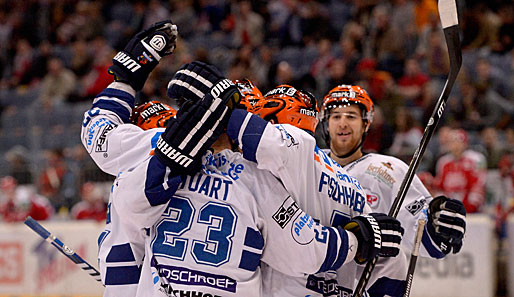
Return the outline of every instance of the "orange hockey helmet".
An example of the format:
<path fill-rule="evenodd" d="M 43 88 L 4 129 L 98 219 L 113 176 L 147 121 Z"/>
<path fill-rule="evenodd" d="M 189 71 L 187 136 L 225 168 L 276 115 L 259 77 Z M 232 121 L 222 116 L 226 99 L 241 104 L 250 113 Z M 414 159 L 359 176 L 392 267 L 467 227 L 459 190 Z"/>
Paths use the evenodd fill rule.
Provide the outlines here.
<path fill-rule="evenodd" d="M 168 120 L 176 115 L 177 111 L 167 104 L 157 101 L 150 101 L 139 105 L 134 108 L 130 119 L 132 123 L 138 126 L 144 130 L 152 129 L 153 128 L 166 127 Z"/>
<path fill-rule="evenodd" d="M 245 78 L 241 80 L 235 80 L 233 81 L 236 85 L 243 96 L 241 100 L 240 99 L 240 104 L 244 106 L 247 111 L 251 112 L 254 107 L 259 100 L 265 99 L 261 92 L 250 80 Z"/>
<path fill-rule="evenodd" d="M 352 104 L 358 104 L 362 111 L 362 117 L 364 121 L 371 123 L 373 119 L 374 110 L 374 106 L 372 101 L 367 93 L 364 89 L 359 86 L 355 85 L 340 85 L 329 91 L 329 93 L 324 97 L 323 104 L 321 114 L 321 118 L 324 119 L 329 115 L 329 111 L 334 108 L 341 107 Z"/>
<path fill-rule="evenodd" d="M 314 134 L 318 121 L 318 116 L 319 110 L 316 98 L 310 93 L 306 91 L 302 91 L 288 85 L 280 85 L 265 94 L 264 100 L 258 101 L 254 108 L 253 113 L 268 121 L 278 124 L 290 124 L 308 132 Z"/>

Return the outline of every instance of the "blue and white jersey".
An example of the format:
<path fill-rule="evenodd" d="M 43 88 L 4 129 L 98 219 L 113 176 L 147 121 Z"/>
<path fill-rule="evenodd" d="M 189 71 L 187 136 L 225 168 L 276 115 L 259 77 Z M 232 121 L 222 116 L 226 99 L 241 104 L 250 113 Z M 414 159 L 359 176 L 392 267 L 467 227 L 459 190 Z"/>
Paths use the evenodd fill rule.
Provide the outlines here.
<path fill-rule="evenodd" d="M 371 296 L 403 296 L 405 282 L 410 256 L 414 243 L 418 220 L 422 219 L 426 220 L 426 209 L 432 197 L 419 178 L 416 175 L 413 179 L 397 217 L 405 230 L 401 244 L 401 252 L 399 256 L 392 258 L 381 258 L 378 262 L 368 286 L 368 291 Z M 366 193 L 367 201 L 373 212 L 388 213 L 398 192 L 401 184 L 408 170 L 408 165 L 399 159 L 391 156 L 372 153 L 364 156 L 344 166 L 347 171 L 359 180 Z M 438 258 L 445 257 L 431 239 L 425 227 L 420 248 L 420 256 Z"/>
<path fill-rule="evenodd" d="M 135 91 L 128 84 L 114 82 L 95 98 L 91 110 L 85 111 L 81 135 L 82 143 L 99 168 L 103 171 L 114 176 L 140 163 L 147 158 L 154 147 L 158 138 L 165 129 L 159 128 L 145 131 L 137 126 L 130 123 L 129 118 L 134 106 Z M 126 230 L 127 226 L 120 225 L 120 214 L 112 203 L 112 197 L 109 197 L 107 220 L 105 228 L 98 240 L 99 247 L 98 260 L 102 281 L 105 286 L 104 296 L 135 296 L 144 254 L 144 234 L 138 230 Z"/>
<path fill-rule="evenodd" d="M 201 172 L 182 180 L 176 177 L 155 157 L 151 157 L 134 169 L 122 172 L 117 178 L 113 191 L 113 204 L 123 215 L 121 219 L 123 224 L 130 225 L 130 229 L 147 230 L 145 259 L 136 296 L 168 296 L 164 288 L 169 284 L 176 296 L 248 296 L 265 296 L 262 285 L 263 280 L 260 261 L 285 274 L 297 277 L 322 271 L 335 270 L 345 263 L 353 260 L 357 243 L 355 235 L 340 228 L 325 227 L 315 222 L 311 216 L 303 212 L 278 179 L 267 171 L 259 170 L 254 162 L 243 159 L 241 154 L 226 150 L 216 154 L 208 152 L 203 156 Z"/>
<path fill-rule="evenodd" d="M 352 176 L 315 144 L 315 138 L 304 131 L 291 125 L 273 125 L 256 116 L 241 110 L 235 110 L 232 115 L 228 125 L 227 133 L 241 148 L 245 159 L 255 162 L 260 169 L 268 170 L 282 182 L 284 186 L 301 208 L 307 212 L 323 225 L 332 226 L 343 226 L 350 221 L 353 216 L 371 212 L 366 204 L 366 196 L 357 178 Z M 313 275 L 306 275 L 294 278 L 263 264 L 264 281 L 267 296 L 350 296 L 356 283 L 358 265 L 352 261 L 336 271 Z"/>

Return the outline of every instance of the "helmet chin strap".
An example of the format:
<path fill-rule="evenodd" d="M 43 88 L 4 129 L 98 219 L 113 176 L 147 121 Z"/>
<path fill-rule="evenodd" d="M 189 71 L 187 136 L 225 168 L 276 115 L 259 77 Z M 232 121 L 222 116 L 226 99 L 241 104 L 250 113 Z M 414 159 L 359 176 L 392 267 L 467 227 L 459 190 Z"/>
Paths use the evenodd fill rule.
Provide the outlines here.
<path fill-rule="evenodd" d="M 332 153 L 337 157 L 341 159 L 343 159 L 349 157 L 354 154 L 357 150 L 361 148 L 364 142 L 365 138 L 367 134 L 367 132 L 364 132 L 362 136 L 361 141 L 349 152 L 343 155 L 340 155 L 336 154 L 331 148 L 331 153 Z"/>

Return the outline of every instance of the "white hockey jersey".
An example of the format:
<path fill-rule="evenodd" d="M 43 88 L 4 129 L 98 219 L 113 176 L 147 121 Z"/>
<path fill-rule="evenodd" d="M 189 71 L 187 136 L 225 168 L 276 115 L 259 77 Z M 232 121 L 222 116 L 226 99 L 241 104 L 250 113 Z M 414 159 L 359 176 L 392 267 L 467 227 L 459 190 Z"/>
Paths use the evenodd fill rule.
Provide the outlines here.
<path fill-rule="evenodd" d="M 346 262 L 352 261 L 355 254 L 354 248 L 350 250 L 348 245 L 357 245 L 356 236 L 339 228 L 325 227 L 315 222 L 312 217 L 301 210 L 279 181 L 267 171 L 257 169 L 256 164 L 242 158 L 241 154 L 225 150 L 217 154 L 207 153 L 203 158 L 202 171 L 194 176 L 188 176 L 178 188 L 176 180 L 167 168 L 155 157 L 149 158 L 133 170 L 122 172 L 117 178 L 113 191 L 113 204 L 122 214 L 122 223 L 134 226 L 126 229 L 150 230 L 146 245 L 146 255 L 136 296 L 166 296 L 164 287 L 169 283 L 176 296 L 263 296 L 260 261 L 283 273 L 299 277 L 305 274 L 337 269 Z"/>
<path fill-rule="evenodd" d="M 402 296 L 411 252 L 413 247 L 418 220 L 422 219 L 426 220 L 426 209 L 432 197 L 419 178 L 415 175 L 397 217 L 405 230 L 401 245 L 401 254 L 394 258 L 380 258 L 373 273 L 373 278 L 368 285 L 368 293 L 372 296 Z M 408 170 L 408 165 L 399 159 L 391 156 L 372 153 L 368 154 L 342 167 L 359 180 L 366 193 L 367 201 L 373 212 L 388 213 L 398 192 L 400 186 Z M 433 242 L 425 228 L 420 249 L 420 256 L 438 258 L 444 257 L 444 255 Z"/>
<path fill-rule="evenodd" d="M 279 179 L 301 208 L 307 212 L 323 225 L 334 226 L 344 226 L 352 217 L 371 211 L 365 202 L 365 194 L 358 180 L 352 176 L 324 152 L 316 146 L 315 138 L 304 131 L 291 125 L 271 125 L 258 117 L 237 109 L 232 115 L 228 126 L 227 133 L 242 148 L 244 158 L 257 163 L 258 168 L 268 170 Z M 267 296 L 350 296 L 356 283 L 358 265 L 353 261 L 337 271 L 339 281 L 335 280 L 336 271 L 325 273 L 294 278 L 263 265 L 264 281 Z"/>
<path fill-rule="evenodd" d="M 129 119 L 134 103 L 135 91 L 127 84 L 115 82 L 98 95 L 94 101 L 91 109 L 85 112 L 81 135 L 82 143 L 99 168 L 103 171 L 114 176 L 144 161 L 155 146 L 157 139 L 165 129 L 159 128 L 145 131 L 130 123 Z M 109 201 L 106 225 L 98 240 L 99 249 L 98 254 L 98 262 L 103 284 L 105 284 L 104 297 L 135 296 L 144 254 L 144 243 L 145 233 L 138 230 L 126 230 L 129 226 L 120 224 L 120 212 L 112 205 L 112 192 Z"/>

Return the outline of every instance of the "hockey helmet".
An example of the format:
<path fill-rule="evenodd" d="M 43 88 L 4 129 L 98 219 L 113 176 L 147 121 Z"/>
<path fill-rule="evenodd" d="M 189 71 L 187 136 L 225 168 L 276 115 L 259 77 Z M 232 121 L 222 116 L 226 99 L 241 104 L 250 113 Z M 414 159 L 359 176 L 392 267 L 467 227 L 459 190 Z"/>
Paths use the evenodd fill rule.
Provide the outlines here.
<path fill-rule="evenodd" d="M 364 89 L 359 86 L 355 85 L 340 85 L 329 91 L 329 93 L 324 97 L 321 115 L 322 120 L 323 118 L 325 121 L 330 113 L 330 110 L 334 108 L 347 106 L 351 104 L 357 104 L 361 108 L 363 120 L 370 124 L 373 120 L 374 108 L 373 103 L 368 94 Z"/>
<path fill-rule="evenodd" d="M 144 130 L 152 129 L 153 128 L 166 127 L 168 120 L 176 115 L 177 111 L 167 104 L 157 101 L 150 101 L 139 105 L 134 108 L 130 119 L 132 123 L 138 126 Z"/>
<path fill-rule="evenodd" d="M 269 91 L 265 96 L 263 100 L 259 101 L 254 107 L 253 113 L 268 121 L 271 121 L 277 124 L 290 124 L 308 132 L 314 134 L 318 121 L 319 108 L 315 96 L 308 92 L 299 90 L 289 85 L 280 85 Z"/>
<path fill-rule="evenodd" d="M 261 92 L 249 79 L 246 78 L 241 80 L 235 80 L 233 81 L 236 85 L 243 96 L 239 103 L 250 113 L 255 106 L 260 100 L 265 99 Z"/>

